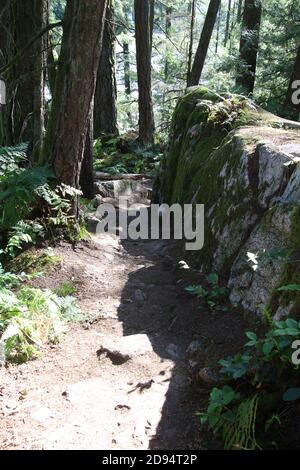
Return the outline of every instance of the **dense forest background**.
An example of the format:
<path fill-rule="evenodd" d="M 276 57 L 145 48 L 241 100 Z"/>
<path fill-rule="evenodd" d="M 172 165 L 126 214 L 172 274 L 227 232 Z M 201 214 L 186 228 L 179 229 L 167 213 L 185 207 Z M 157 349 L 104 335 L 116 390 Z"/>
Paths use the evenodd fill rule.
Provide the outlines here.
<path fill-rule="evenodd" d="M 144 83 L 146 88 L 142 113 L 146 113 L 146 103 L 151 97 L 146 94 L 152 77 L 152 89 L 155 129 L 157 134 L 165 134 L 168 130 L 173 109 L 191 79 L 191 84 L 196 84 L 200 75 L 200 82 L 219 92 L 229 91 L 252 94 L 256 103 L 277 114 L 297 119 L 299 111 L 291 109 L 289 97 L 289 87 L 294 71 L 299 71 L 300 14 L 300 4 L 295 0 L 276 0 L 252 1 L 234 0 L 214 1 L 200 0 L 135 2 L 117 0 L 109 3 L 106 16 L 102 58 L 99 70 L 95 106 L 97 116 L 95 122 L 96 137 L 102 132 L 115 132 L 118 128 L 121 133 L 137 127 L 139 119 L 138 104 L 138 79 L 141 79 L 141 96 Z M 45 99 L 45 108 L 49 111 L 54 90 L 55 75 L 62 41 L 62 23 L 66 2 L 62 0 L 47 0 L 20 2 L 12 0 L 8 2 L 3 0 L 0 5 L 1 23 L 0 35 L 1 45 L 1 74 L 7 82 L 9 111 L 14 130 L 1 113 L 1 144 L 14 144 L 21 140 L 28 140 L 30 108 L 31 90 L 36 85 L 40 87 L 42 78 L 45 86 L 43 96 L 38 97 L 35 89 L 35 100 Z M 192 68 L 199 41 L 202 57 L 195 57 L 204 63 L 203 71 L 191 77 Z M 250 62 L 254 84 L 246 84 L 240 79 Z M 151 77 L 147 77 L 147 65 L 151 56 Z M 258 45 L 257 68 L 255 54 L 251 58 L 251 49 L 256 50 Z M 146 51 L 147 34 L 151 36 L 151 44 Z M 145 60 L 137 66 L 137 53 Z M 37 70 L 38 66 L 43 72 L 43 78 Z M 45 27 L 45 35 L 38 35 Z M 135 16 L 139 25 L 135 29 Z M 140 50 L 136 53 L 136 42 Z"/>

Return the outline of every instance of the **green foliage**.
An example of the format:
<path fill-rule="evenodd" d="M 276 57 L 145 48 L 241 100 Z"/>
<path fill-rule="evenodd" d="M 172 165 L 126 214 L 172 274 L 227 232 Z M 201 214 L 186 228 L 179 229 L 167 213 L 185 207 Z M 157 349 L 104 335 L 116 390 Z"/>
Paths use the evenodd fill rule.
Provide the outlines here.
<path fill-rule="evenodd" d="M 210 402 L 206 413 L 199 413 L 202 424 L 207 423 L 209 428 L 213 430 L 215 434 L 222 435 L 225 450 L 237 449 L 252 450 L 258 448 L 255 436 L 255 428 L 259 397 L 256 395 L 249 399 L 241 400 L 241 395 L 235 391 L 231 386 L 226 385 L 222 389 L 214 388 L 211 393 L 210 398 Z"/>
<path fill-rule="evenodd" d="M 44 290 L 27 287 L 20 288 L 17 292 L 13 292 L 7 288 L 3 287 L 0 290 L 0 334 L 2 335 L 0 341 L 0 347 L 4 355 L 4 359 L 7 361 L 20 363 L 38 357 L 44 344 L 48 342 L 56 343 L 66 331 L 66 321 L 80 320 L 81 316 L 80 312 L 75 304 L 75 299 L 72 297 L 61 298 L 49 290 Z"/>
<path fill-rule="evenodd" d="M 8 264 L 8 268 L 12 271 L 16 273 L 39 273 L 43 272 L 44 273 L 58 266 L 61 261 L 59 257 L 55 256 L 52 248 L 49 248 L 41 253 L 26 251 L 20 254 L 16 257 L 11 260 Z"/>
<path fill-rule="evenodd" d="M 65 297 L 63 298 L 76 294 L 76 287 L 70 282 L 64 282 L 59 288 L 55 289 L 54 288 L 54 293 L 59 297 Z"/>
<path fill-rule="evenodd" d="M 224 287 L 219 285 L 219 278 L 217 274 L 212 273 L 205 278 L 208 284 L 208 287 L 204 287 L 203 285 L 191 285 L 185 288 L 185 289 L 189 294 L 197 296 L 199 299 L 203 299 L 211 309 L 215 308 L 218 304 L 226 299 L 227 295 L 227 289 Z"/>
<path fill-rule="evenodd" d="M 299 366 L 292 363 L 293 347 L 293 342 L 300 339 L 300 323 L 294 319 L 290 318 L 283 321 L 273 322 L 269 329 L 262 338 L 258 338 L 257 334 L 253 332 L 245 333 L 248 339 L 243 352 L 218 362 L 222 366 L 221 373 L 230 386 L 231 393 L 225 388 L 228 392 L 226 397 L 232 397 L 225 406 L 220 407 L 220 398 L 218 398 L 219 407 L 216 406 L 216 397 L 220 396 L 220 390 L 211 395 L 207 412 L 203 415 L 205 420 L 218 436 L 222 437 L 226 449 L 236 448 L 253 449 L 258 447 L 256 434 L 262 443 L 267 439 L 266 435 L 275 424 L 280 425 L 280 419 L 278 415 L 284 409 L 285 403 L 299 400 L 300 396 L 299 379 Z M 214 415 L 216 409 L 218 420 Z"/>
<path fill-rule="evenodd" d="M 2 247 L 0 254 L 7 258 L 13 258 L 23 249 L 35 244 L 44 239 L 49 238 L 53 240 L 58 237 L 65 236 L 72 241 L 76 241 L 80 235 L 80 231 L 75 222 L 74 218 L 71 214 L 71 208 L 74 200 L 80 196 L 82 192 L 63 184 L 56 186 L 51 169 L 45 167 L 27 168 L 18 166 L 26 160 L 25 147 L 21 145 L 15 148 L 0 148 L 0 243 Z M 7 157 L 6 166 L 1 165 L 1 155 Z"/>
<path fill-rule="evenodd" d="M 11 172 L 18 169 L 19 165 L 26 162 L 27 158 L 26 153 L 28 145 L 23 143 L 18 145 L 14 147 L 0 147 L 0 177 L 4 175 L 9 172 Z"/>
<path fill-rule="evenodd" d="M 150 176 L 154 175 L 162 157 L 161 149 L 159 145 L 152 147 L 141 148 L 136 141 L 130 136 L 125 136 L 121 139 L 115 137 L 111 138 L 103 137 L 95 141 L 94 146 L 94 153 L 95 157 L 94 166 L 95 170 L 110 174 L 111 175 L 126 174 L 130 173 L 135 174 L 145 173 Z"/>

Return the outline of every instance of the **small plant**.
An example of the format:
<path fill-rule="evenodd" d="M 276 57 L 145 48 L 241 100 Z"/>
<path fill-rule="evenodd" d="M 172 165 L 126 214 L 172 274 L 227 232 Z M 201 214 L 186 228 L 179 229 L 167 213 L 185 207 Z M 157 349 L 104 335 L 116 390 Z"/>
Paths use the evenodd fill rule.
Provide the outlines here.
<path fill-rule="evenodd" d="M 280 415 L 289 402 L 300 400 L 299 371 L 299 366 L 292 362 L 293 350 L 292 346 L 294 342 L 300 339 L 300 322 L 288 317 L 286 320 L 269 324 L 269 329 L 261 339 L 255 332 L 246 332 L 248 340 L 244 347 L 244 351 L 234 356 L 218 361 L 222 368 L 221 373 L 228 384 L 222 393 L 218 390 L 211 395 L 207 412 L 201 415 L 202 422 L 207 422 L 212 430 L 222 438 L 225 448 L 258 448 L 256 434 L 260 433 L 260 441 L 263 442 L 266 437 L 264 433 L 269 432 L 271 427 L 275 424 L 280 425 Z M 248 428 L 249 434 L 245 433 Z"/>
<path fill-rule="evenodd" d="M 211 391 L 210 402 L 206 413 L 199 413 L 201 424 L 207 423 L 209 428 L 213 430 L 215 434 L 221 434 L 224 442 L 224 449 L 229 450 L 236 449 L 253 450 L 259 447 L 256 441 L 255 432 L 255 428 L 257 413 L 259 398 L 257 394 L 249 399 L 241 400 L 241 395 L 229 386 L 225 386 L 221 389 L 215 388 Z"/>
<path fill-rule="evenodd" d="M 12 362 L 21 363 L 38 357 L 44 344 L 48 342 L 56 343 L 66 331 L 66 322 L 82 320 L 82 317 L 73 297 L 60 298 L 49 290 L 34 289 L 28 287 L 24 287 L 15 292 L 5 288 L 0 288 L 0 347 L 4 355 L 5 361 Z"/>
<path fill-rule="evenodd" d="M 205 300 L 209 308 L 213 309 L 222 301 L 226 298 L 227 293 L 227 289 L 219 285 L 219 279 L 218 275 L 213 273 L 207 276 L 206 279 L 209 287 L 208 288 L 201 285 L 190 285 L 185 289 L 189 294 L 194 295 L 201 299 Z"/>
<path fill-rule="evenodd" d="M 66 282 L 60 285 L 62 286 L 58 287 L 60 288 L 54 289 L 54 293 L 59 297 L 66 297 L 74 295 L 77 291 L 75 286 L 70 282 Z"/>

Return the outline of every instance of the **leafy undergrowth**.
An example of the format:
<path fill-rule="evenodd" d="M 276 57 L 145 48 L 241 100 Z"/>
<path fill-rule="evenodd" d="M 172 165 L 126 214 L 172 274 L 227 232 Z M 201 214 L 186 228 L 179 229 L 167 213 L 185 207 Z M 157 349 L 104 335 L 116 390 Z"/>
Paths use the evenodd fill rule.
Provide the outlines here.
<path fill-rule="evenodd" d="M 27 144 L 22 144 L 14 148 L 0 148 L 0 315 L 0 362 L 14 362 L 19 363 L 38 357 L 46 343 L 58 341 L 65 332 L 69 321 L 82 321 L 82 316 L 73 297 L 74 291 L 70 286 L 63 286 L 56 292 L 29 287 L 33 277 L 39 276 L 58 265 L 60 261 L 49 247 L 41 256 L 27 249 L 34 246 L 54 243 L 62 239 L 77 241 L 84 233 L 84 229 L 79 227 L 74 218 L 70 214 L 70 209 L 73 202 L 81 193 L 75 189 L 64 185 L 57 185 L 52 173 L 47 167 L 30 168 L 26 153 Z"/>
<path fill-rule="evenodd" d="M 211 393 L 209 405 L 206 411 L 200 414 L 201 424 L 206 424 L 223 443 L 225 449 L 253 450 L 258 449 L 282 448 L 285 444 L 282 434 L 285 424 L 286 416 L 293 415 L 298 422 L 299 413 L 297 404 L 300 398 L 300 391 L 299 370 L 300 322 L 288 317 L 285 321 L 272 322 L 263 337 L 259 338 L 254 332 L 246 332 L 248 340 L 244 347 L 244 351 L 234 356 L 219 361 L 221 368 L 221 380 L 225 385 L 221 388 L 214 388 Z"/>
<path fill-rule="evenodd" d="M 142 173 L 148 176 L 155 176 L 162 157 L 162 149 L 160 144 L 145 148 L 140 147 L 135 137 L 137 136 L 129 135 L 124 137 L 108 136 L 104 136 L 96 140 L 94 144 L 94 169 L 112 175 L 116 175 L 121 173 L 126 174 L 138 174 Z"/>
<path fill-rule="evenodd" d="M 67 330 L 67 322 L 72 321 L 82 321 L 82 316 L 76 304 L 75 298 L 70 295 L 61 296 L 62 292 L 55 293 L 47 289 L 42 290 L 23 285 L 24 281 L 30 281 L 32 276 L 24 275 L 26 274 L 18 275 L 6 272 L 2 269 L 0 275 L 0 353 L 2 361 L 20 363 L 39 357 L 43 346 L 47 343 L 57 343 Z"/>

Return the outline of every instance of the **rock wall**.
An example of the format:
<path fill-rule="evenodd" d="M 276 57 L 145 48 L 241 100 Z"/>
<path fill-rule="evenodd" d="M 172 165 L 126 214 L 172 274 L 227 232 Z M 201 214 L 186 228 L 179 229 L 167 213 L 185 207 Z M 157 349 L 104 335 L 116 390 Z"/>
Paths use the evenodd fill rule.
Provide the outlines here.
<path fill-rule="evenodd" d="M 217 272 L 229 284 L 231 301 L 240 304 L 249 311 L 260 312 L 265 309 L 279 318 L 300 306 L 300 293 L 282 293 L 277 290 L 282 285 L 300 283 L 300 124 L 283 120 L 254 106 L 249 100 L 237 95 L 218 95 L 203 87 L 197 87 L 189 90 L 179 102 L 174 113 L 168 150 L 156 185 L 164 202 L 173 203 L 193 203 L 205 204 L 205 244 L 203 250 L 195 253 L 200 269 L 206 272 Z"/>

